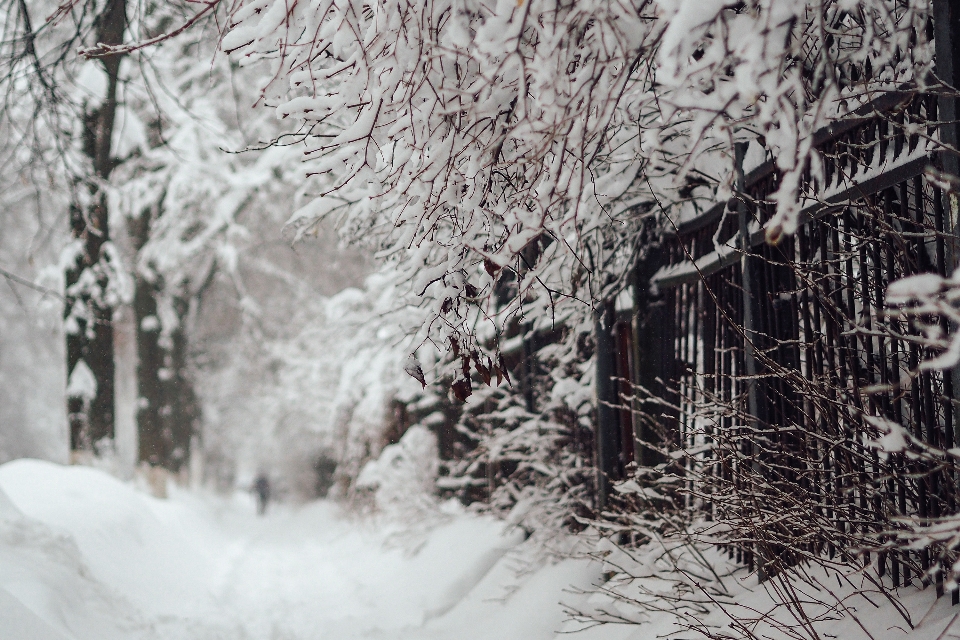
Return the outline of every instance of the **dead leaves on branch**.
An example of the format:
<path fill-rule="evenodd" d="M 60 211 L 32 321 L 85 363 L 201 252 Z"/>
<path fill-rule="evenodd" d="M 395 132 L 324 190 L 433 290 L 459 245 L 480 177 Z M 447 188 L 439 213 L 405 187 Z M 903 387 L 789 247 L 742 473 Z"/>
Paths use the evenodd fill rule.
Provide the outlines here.
<path fill-rule="evenodd" d="M 450 384 L 449 389 L 459 401 L 464 402 L 472 395 L 474 381 L 490 386 L 499 386 L 505 379 L 508 384 L 513 384 L 503 355 L 498 349 L 495 356 L 485 355 L 475 348 L 464 349 L 458 338 L 451 336 L 449 353 L 455 361 L 459 359 L 460 365 L 457 377 Z M 415 355 L 411 354 L 404 368 L 405 372 L 416 380 L 426 389 L 427 383 L 424 373 Z M 439 380 L 437 384 L 444 384 Z"/>

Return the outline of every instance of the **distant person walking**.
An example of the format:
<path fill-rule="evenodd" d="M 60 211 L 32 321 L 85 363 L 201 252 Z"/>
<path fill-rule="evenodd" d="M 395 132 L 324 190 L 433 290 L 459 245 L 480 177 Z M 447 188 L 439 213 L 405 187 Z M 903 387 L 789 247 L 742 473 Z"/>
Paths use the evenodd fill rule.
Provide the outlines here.
<path fill-rule="evenodd" d="M 264 516 L 270 496 L 270 485 L 266 474 L 261 473 L 256 478 L 254 482 L 253 489 L 256 494 L 258 515 Z"/>

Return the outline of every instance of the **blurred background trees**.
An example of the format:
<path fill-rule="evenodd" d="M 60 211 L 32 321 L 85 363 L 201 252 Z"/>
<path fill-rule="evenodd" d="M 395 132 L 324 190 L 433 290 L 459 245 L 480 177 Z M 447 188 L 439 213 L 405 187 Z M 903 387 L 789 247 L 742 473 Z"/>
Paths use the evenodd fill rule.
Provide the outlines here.
<path fill-rule="evenodd" d="M 87 60 L 76 53 L 85 46 L 137 42 L 169 31 L 197 14 L 191 2 L 117 2 L 25 3 L 3 2 L 4 107 L 0 124 L 4 129 L 2 267 L 7 293 L 1 296 L 0 379 L 3 459 L 30 455 L 61 460 L 71 457 L 109 466 L 127 476 L 140 464 L 186 478 L 190 465 L 226 488 L 263 468 L 277 469 L 279 483 L 299 495 L 314 495 L 316 468 L 345 456 L 369 456 L 381 446 L 378 428 L 394 390 L 378 354 L 377 324 L 366 317 L 383 292 L 354 289 L 329 303 L 328 298 L 349 287 L 362 287 L 371 268 L 368 253 L 343 247 L 329 226 L 293 246 L 282 225 L 298 204 L 299 152 L 290 147 L 238 153 L 280 135 L 272 114 L 250 108 L 260 79 L 258 69 L 241 69 L 216 52 L 219 34 L 212 21 L 196 23 L 191 30 L 149 48 Z M 345 451 L 330 434 L 352 431 L 365 443 Z M 352 357 L 362 359 L 350 384 L 340 384 L 340 374 Z M 64 388 L 69 388 L 70 431 L 65 433 Z M 366 387 L 382 386 L 366 401 Z"/>

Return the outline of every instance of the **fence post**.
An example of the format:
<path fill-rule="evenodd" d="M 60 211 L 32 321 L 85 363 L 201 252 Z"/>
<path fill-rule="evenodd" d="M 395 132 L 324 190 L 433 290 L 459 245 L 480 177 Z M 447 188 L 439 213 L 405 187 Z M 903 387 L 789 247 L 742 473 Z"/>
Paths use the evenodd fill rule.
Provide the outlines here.
<path fill-rule="evenodd" d="M 755 341 L 758 337 L 756 326 L 755 308 L 756 284 L 753 271 L 754 267 L 751 251 L 749 224 L 749 214 L 746 203 L 741 196 L 737 203 L 740 237 L 743 314 L 744 350 L 744 358 L 747 377 L 748 403 L 751 417 L 755 423 L 760 420 L 760 407 L 757 378 L 758 371 L 755 352 Z M 739 193 L 743 194 L 745 187 L 743 161 L 748 143 L 738 142 L 735 146 L 736 178 L 736 187 Z"/>
<path fill-rule="evenodd" d="M 633 378 L 638 388 L 634 391 L 633 422 L 636 461 L 639 467 L 654 467 L 662 462 L 662 456 L 654 447 L 661 439 L 654 423 L 660 423 L 656 418 L 663 414 L 665 408 L 657 402 L 668 398 L 665 384 L 668 376 L 666 360 L 673 357 L 674 344 L 669 332 L 671 325 L 665 302 L 659 292 L 651 288 L 650 279 L 658 269 L 666 264 L 664 249 L 651 243 L 643 260 L 635 266 L 633 287 L 634 297 L 633 330 L 634 334 L 634 369 Z"/>
<path fill-rule="evenodd" d="M 616 344 L 613 332 L 616 317 L 614 300 L 605 300 L 595 312 L 596 370 L 596 383 L 597 421 L 595 443 L 597 478 L 598 512 L 606 508 L 610 487 L 610 480 L 618 477 L 619 412 L 613 406 L 618 404 L 617 385 L 613 379 L 616 375 Z"/>
<path fill-rule="evenodd" d="M 938 128 L 941 144 L 955 150 L 960 142 L 959 122 L 960 100 L 949 92 L 960 84 L 960 8 L 954 0 L 933 0 L 935 47 L 934 69 L 937 78 L 949 88 L 941 88 L 937 102 L 937 120 L 942 123 Z M 946 238 L 946 274 L 960 266 L 960 219 L 958 195 L 945 189 L 942 196 L 943 222 Z M 960 179 L 960 158 L 956 152 L 947 150 L 940 153 L 940 162 L 944 172 Z M 960 387 L 960 367 L 954 367 L 950 373 L 951 397 Z M 960 424 L 954 424 L 953 443 L 960 443 Z"/>
<path fill-rule="evenodd" d="M 934 68 L 937 78 L 948 87 L 956 89 L 960 81 L 960 7 L 955 0 L 933 0 L 935 48 Z M 958 252 L 958 241 L 960 237 L 960 225 L 957 194 L 945 190 L 942 197 L 943 223 L 947 238 L 947 274 L 960 263 Z M 958 98 L 949 94 L 950 89 L 941 89 L 937 101 L 937 120 L 942 123 L 939 127 L 940 140 L 947 147 L 956 150 L 960 141 L 958 133 Z M 944 173 L 960 178 L 960 160 L 955 150 L 940 153 L 940 162 Z M 954 367 L 945 377 L 946 395 L 953 397 L 960 386 L 960 367 Z M 951 591 L 952 604 L 960 604 L 960 590 L 954 587 Z M 960 442 L 960 426 L 955 422 L 953 429 L 952 442 Z"/>
<path fill-rule="evenodd" d="M 941 142 L 947 150 L 940 152 L 939 163 L 946 174 L 960 178 L 960 158 L 955 150 L 960 142 L 960 135 L 958 122 L 960 101 L 953 93 L 960 81 L 960 8 L 954 0 L 933 0 L 935 47 L 934 70 L 937 79 L 946 86 L 938 89 L 937 108 L 938 133 Z M 960 263 L 957 246 L 960 235 L 960 221 L 958 213 L 958 195 L 944 190 L 942 206 L 945 216 L 944 225 L 948 238 L 952 239 L 947 248 L 948 273 Z"/>
<path fill-rule="evenodd" d="M 759 395 L 760 391 L 757 376 L 758 372 L 755 343 L 759 338 L 756 313 L 756 296 L 759 292 L 755 278 L 756 259 L 752 254 L 749 225 L 750 215 L 745 199 L 745 181 L 743 162 L 748 145 L 746 142 L 736 142 L 735 147 L 736 190 L 740 195 L 737 202 L 741 256 L 741 277 L 743 312 L 744 355 L 748 408 L 754 432 L 759 433 L 758 427 L 761 420 L 761 405 Z M 755 555 L 759 581 L 763 583 L 768 577 L 765 568 L 766 560 L 763 556 L 763 550 L 758 548 L 752 551 Z M 760 473 L 757 443 L 751 442 L 749 454 L 751 458 L 754 473 Z"/>
<path fill-rule="evenodd" d="M 960 8 L 954 0 L 933 0 L 935 46 L 935 71 L 937 78 L 949 87 L 956 89 L 960 75 Z M 938 121 L 944 123 L 939 128 L 941 142 L 956 150 L 958 142 L 958 119 L 957 98 L 949 94 L 950 89 L 941 89 L 938 98 Z M 944 171 L 954 176 L 960 176 L 960 161 L 956 153 L 945 152 L 942 159 Z"/>

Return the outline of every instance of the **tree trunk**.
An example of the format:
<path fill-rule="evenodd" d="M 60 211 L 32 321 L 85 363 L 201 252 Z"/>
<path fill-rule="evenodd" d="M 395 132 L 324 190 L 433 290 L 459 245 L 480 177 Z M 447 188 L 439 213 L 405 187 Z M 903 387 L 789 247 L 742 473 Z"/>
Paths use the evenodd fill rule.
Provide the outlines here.
<path fill-rule="evenodd" d="M 189 283 L 180 283 L 180 293 L 174 294 L 169 302 L 176 320 L 176 327 L 162 327 L 159 308 L 169 286 L 159 274 L 138 271 L 135 279 L 134 314 L 136 324 L 138 397 L 137 423 L 139 444 L 138 462 L 165 469 L 174 473 L 179 472 L 189 460 L 191 439 L 196 432 L 200 413 L 198 401 L 187 372 L 187 351 L 186 324 L 190 306 Z M 148 242 L 153 215 L 146 210 L 139 217 L 129 220 L 129 229 L 137 253 Z"/>
<path fill-rule="evenodd" d="M 85 112 L 83 127 L 83 149 L 92 162 L 93 177 L 79 188 L 87 190 L 87 199 L 71 208 L 71 228 L 78 247 L 76 258 L 66 273 L 66 296 L 64 316 L 67 328 L 66 347 L 69 396 L 68 401 L 71 452 L 97 452 L 99 447 L 111 443 L 114 437 L 114 353 L 112 321 L 114 308 L 117 303 L 113 277 L 118 267 L 110 244 L 107 200 L 101 184 L 107 180 L 116 162 L 111 156 L 111 142 L 115 126 L 117 81 L 121 57 L 112 56 L 101 59 L 108 80 L 106 92 L 100 105 Z M 97 20 L 96 40 L 105 44 L 121 44 L 126 24 L 126 0 L 109 0 Z M 78 369 L 80 362 L 86 365 Z"/>
<path fill-rule="evenodd" d="M 191 438 L 195 432 L 199 418 L 199 404 L 187 372 L 187 353 L 186 322 L 189 311 L 188 284 L 183 283 L 180 295 L 175 295 L 172 300 L 172 305 L 178 321 L 177 326 L 170 332 L 162 378 L 164 386 L 164 404 L 161 408 L 162 431 L 165 447 L 164 465 L 170 472 L 179 473 L 189 461 Z"/>
<path fill-rule="evenodd" d="M 163 354 L 160 344 L 160 324 L 157 314 L 156 294 L 160 293 L 157 284 L 138 273 L 135 282 L 134 307 L 138 361 L 137 366 L 138 399 L 137 414 L 138 446 L 138 462 L 145 462 L 153 466 L 161 465 L 164 457 L 164 450 L 161 432 L 160 408 L 163 404 L 163 392 L 159 374 L 163 364 Z"/>

